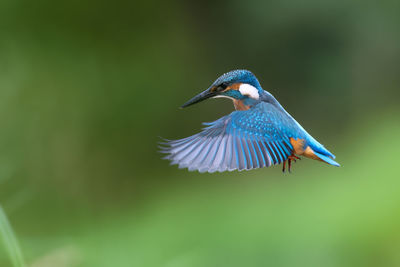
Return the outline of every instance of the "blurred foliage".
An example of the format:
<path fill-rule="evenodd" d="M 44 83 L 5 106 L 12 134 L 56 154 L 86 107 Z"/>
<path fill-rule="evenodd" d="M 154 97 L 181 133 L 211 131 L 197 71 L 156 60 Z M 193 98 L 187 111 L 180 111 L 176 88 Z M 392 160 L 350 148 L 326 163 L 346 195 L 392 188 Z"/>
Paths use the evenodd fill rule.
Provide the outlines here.
<path fill-rule="evenodd" d="M 400 1 L 265 1 L 142 1 L 52 1 L 2 0 L 0 6 L 0 202 L 8 214 L 28 264 L 35 266 L 385 266 L 398 266 L 400 202 L 396 167 L 399 129 L 400 65 Z M 158 137 L 181 138 L 199 131 L 202 121 L 212 121 L 232 111 L 232 104 L 225 100 L 211 100 L 184 110 L 177 109 L 185 101 L 205 88 L 222 73 L 238 68 L 247 68 L 254 72 L 260 81 L 305 128 L 335 154 L 343 167 L 335 168 L 307 160 L 295 164 L 293 175 L 282 175 L 279 167 L 248 172 L 201 175 L 170 167 L 157 152 Z M 0 266 L 8 266 L 10 262 L 5 251 L 0 248 Z"/>

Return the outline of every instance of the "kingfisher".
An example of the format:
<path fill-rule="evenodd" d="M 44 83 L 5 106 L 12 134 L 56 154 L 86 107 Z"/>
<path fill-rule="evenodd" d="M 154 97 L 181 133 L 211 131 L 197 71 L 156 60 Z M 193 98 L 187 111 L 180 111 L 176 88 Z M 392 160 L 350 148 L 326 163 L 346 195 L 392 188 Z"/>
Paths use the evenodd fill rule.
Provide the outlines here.
<path fill-rule="evenodd" d="M 335 160 L 334 155 L 308 133 L 281 105 L 272 94 L 263 89 L 254 74 L 247 70 L 234 70 L 224 74 L 215 80 L 208 89 L 197 95 L 180 107 L 184 108 L 210 98 L 227 98 L 232 100 L 235 111 L 213 122 L 202 124 L 206 126 L 201 132 L 180 140 L 166 140 L 162 143 L 161 152 L 167 154 L 166 159 L 170 160 L 172 165 L 176 164 L 181 168 L 186 168 L 190 171 L 198 170 L 200 172 L 220 172 L 238 170 L 248 170 L 266 167 L 283 163 L 282 171 L 285 172 L 287 164 L 289 173 L 291 170 L 292 162 L 296 162 L 301 156 L 324 162 L 334 166 L 340 166 Z"/>

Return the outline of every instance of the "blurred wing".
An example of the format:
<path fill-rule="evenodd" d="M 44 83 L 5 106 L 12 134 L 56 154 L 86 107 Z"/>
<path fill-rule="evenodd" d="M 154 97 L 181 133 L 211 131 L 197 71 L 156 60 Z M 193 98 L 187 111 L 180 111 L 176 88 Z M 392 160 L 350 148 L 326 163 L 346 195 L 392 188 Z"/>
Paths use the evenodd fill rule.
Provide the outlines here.
<path fill-rule="evenodd" d="M 286 133 L 289 127 L 284 126 L 290 123 L 283 117 L 281 112 L 272 105 L 268 103 L 261 103 L 250 109 L 245 111 L 235 111 L 230 114 L 210 123 L 204 123 L 207 127 L 201 132 L 192 136 L 183 139 L 162 143 L 167 147 L 162 147 L 160 152 L 168 154 L 165 158 L 171 160 L 171 164 L 178 164 L 180 168 L 188 168 L 190 171 L 195 170 L 202 172 L 207 172 L 241 170 L 266 167 L 283 162 L 291 155 L 293 149 L 289 137 Z"/>

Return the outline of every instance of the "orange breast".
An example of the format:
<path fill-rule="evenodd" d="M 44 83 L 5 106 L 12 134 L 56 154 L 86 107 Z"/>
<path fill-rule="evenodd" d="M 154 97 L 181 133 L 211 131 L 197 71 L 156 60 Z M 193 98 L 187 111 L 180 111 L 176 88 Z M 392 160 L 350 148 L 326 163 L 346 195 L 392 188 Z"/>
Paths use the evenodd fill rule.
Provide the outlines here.
<path fill-rule="evenodd" d="M 234 99 L 233 102 L 234 106 L 236 110 L 246 110 L 250 109 L 250 106 L 246 106 L 243 102 L 244 101 L 240 100 Z"/>

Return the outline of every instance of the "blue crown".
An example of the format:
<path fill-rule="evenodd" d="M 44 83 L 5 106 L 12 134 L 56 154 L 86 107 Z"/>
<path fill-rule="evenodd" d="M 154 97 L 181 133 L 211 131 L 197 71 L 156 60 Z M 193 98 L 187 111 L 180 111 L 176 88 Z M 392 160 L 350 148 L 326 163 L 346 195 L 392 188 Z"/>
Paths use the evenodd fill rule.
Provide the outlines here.
<path fill-rule="evenodd" d="M 251 85 L 257 88 L 259 91 L 262 90 L 261 86 L 259 82 L 255 76 L 251 71 L 242 69 L 244 70 L 234 70 L 224 74 L 219 77 L 212 85 L 217 86 L 223 83 L 229 84 L 240 83 L 246 83 Z"/>

